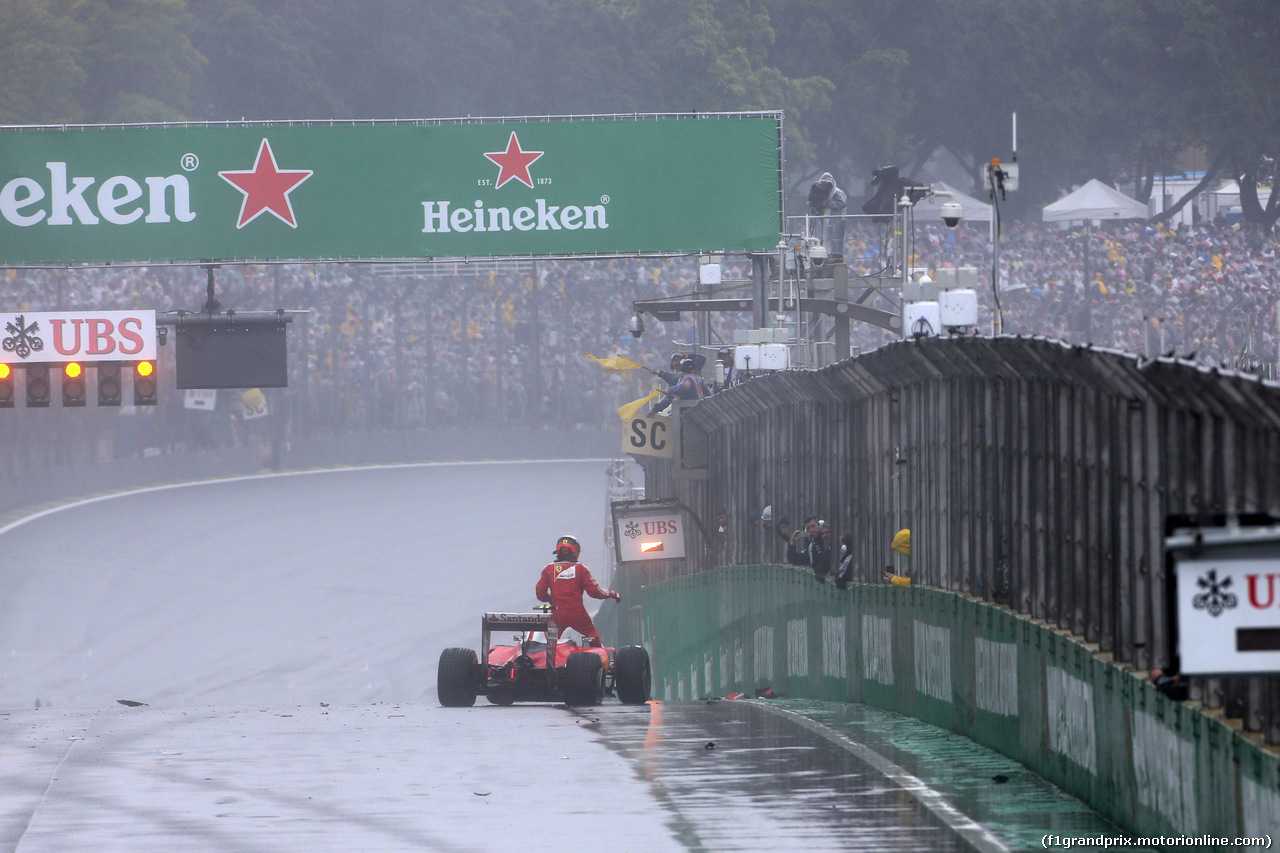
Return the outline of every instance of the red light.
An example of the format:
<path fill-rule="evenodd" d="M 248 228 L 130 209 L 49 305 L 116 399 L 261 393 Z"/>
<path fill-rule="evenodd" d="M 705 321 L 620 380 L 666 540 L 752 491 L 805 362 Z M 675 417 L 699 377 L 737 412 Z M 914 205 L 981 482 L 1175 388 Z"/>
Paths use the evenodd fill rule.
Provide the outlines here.
<path fill-rule="evenodd" d="M 83 372 L 82 366 L 76 362 L 69 362 L 64 367 L 64 373 L 66 377 L 74 379 L 80 377 Z"/>
<path fill-rule="evenodd" d="M 137 371 L 138 375 L 146 377 L 151 375 L 154 371 L 154 364 L 149 361 L 142 361 L 137 364 Z"/>
<path fill-rule="evenodd" d="M 11 367 L 7 364 L 0 363 L 0 379 L 7 379 L 11 374 Z"/>

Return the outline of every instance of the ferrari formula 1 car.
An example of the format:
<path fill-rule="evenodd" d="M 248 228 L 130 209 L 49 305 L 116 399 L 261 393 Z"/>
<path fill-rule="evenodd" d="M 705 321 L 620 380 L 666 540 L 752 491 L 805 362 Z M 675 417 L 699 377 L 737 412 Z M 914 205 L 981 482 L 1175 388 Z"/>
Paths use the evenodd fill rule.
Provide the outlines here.
<path fill-rule="evenodd" d="M 484 613 L 482 620 L 481 655 L 469 648 L 446 648 L 439 659 L 437 687 L 439 702 L 446 707 L 472 707 L 478 695 L 485 695 L 492 704 L 508 705 L 518 701 L 564 702 L 573 706 L 600 705 L 605 695 L 615 695 L 623 704 L 643 704 L 651 698 L 651 674 L 649 656 L 643 646 L 627 646 L 617 649 L 579 646 L 559 639 L 548 610 L 530 613 Z M 490 646 L 493 631 L 515 631 L 514 644 Z"/>

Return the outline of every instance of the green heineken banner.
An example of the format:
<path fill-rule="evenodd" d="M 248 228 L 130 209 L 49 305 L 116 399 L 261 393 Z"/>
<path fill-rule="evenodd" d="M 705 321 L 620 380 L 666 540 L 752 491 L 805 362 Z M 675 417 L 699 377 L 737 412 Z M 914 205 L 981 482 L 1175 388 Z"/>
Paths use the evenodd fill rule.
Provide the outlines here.
<path fill-rule="evenodd" d="M 0 129 L 0 266 L 25 264 L 296 259 L 404 259 L 772 250 L 780 236 L 779 114 L 729 114 L 712 116 L 494 120 L 462 122 L 190 125 Z"/>

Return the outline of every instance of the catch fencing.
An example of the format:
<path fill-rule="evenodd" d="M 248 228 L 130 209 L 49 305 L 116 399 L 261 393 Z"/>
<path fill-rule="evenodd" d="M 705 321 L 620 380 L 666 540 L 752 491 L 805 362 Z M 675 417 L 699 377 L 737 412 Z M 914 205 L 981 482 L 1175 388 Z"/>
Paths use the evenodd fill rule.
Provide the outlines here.
<path fill-rule="evenodd" d="M 708 542 L 684 563 L 647 564 L 632 581 L 649 583 L 722 565 L 780 563 L 785 549 L 775 526 L 785 517 L 797 528 L 806 516 L 815 515 L 831 523 L 833 547 L 849 531 L 857 582 L 880 583 L 886 568 L 911 577 L 915 584 L 967 594 L 1053 625 L 1116 662 L 1143 671 L 1168 664 L 1170 640 L 1164 541 L 1168 519 L 1179 516 L 1212 523 L 1232 518 L 1280 520 L 1280 386 L 1253 378 L 1172 359 L 1151 359 L 1037 338 L 952 337 L 904 341 L 814 372 L 787 371 L 758 378 L 678 413 L 682 444 L 706 447 L 703 461 L 642 458 L 649 499 L 678 498 L 708 524 L 719 508 L 729 515 L 727 543 Z M 1280 744 L 1280 677 L 1193 679 L 1192 697 L 1243 721 L 1244 729 Z M 902 558 L 888 548 L 896 530 L 911 529 L 911 556 Z M 760 527 L 751 518 L 768 506 L 775 528 Z"/>

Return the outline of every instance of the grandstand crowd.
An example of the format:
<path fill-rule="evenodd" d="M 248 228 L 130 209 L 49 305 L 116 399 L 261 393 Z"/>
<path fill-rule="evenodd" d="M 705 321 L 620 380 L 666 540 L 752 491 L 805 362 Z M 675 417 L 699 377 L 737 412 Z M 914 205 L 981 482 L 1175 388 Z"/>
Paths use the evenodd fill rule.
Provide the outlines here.
<path fill-rule="evenodd" d="M 216 270 L 216 298 L 225 309 L 245 310 L 304 309 L 290 329 L 290 399 L 294 428 L 416 427 L 485 421 L 613 426 L 618 405 L 648 394 L 652 377 L 642 371 L 606 372 L 584 357 L 622 354 L 647 366 L 665 367 L 671 352 L 699 344 L 715 349 L 750 325 L 750 315 L 711 315 L 712 340 L 698 341 L 694 316 L 663 324 L 646 315 L 646 332 L 638 340 L 628 332 L 633 300 L 687 294 L 700 287 L 696 257 L 478 263 L 462 274 L 445 275 L 389 265 L 331 263 L 224 266 Z M 1036 335 L 1151 355 L 1172 351 L 1201 363 L 1246 368 L 1277 360 L 1277 301 L 1280 297 L 1278 236 L 1242 225 L 1203 222 L 1180 230 L 1142 223 L 1071 229 L 1014 223 L 1006 227 L 1000 251 L 1003 333 Z M 144 308 L 199 311 L 206 299 L 207 271 L 199 267 L 165 266 L 0 270 L 6 312 Z M 910 246 L 913 267 L 976 267 L 980 275 L 984 334 L 992 331 L 991 244 L 985 224 L 956 227 L 916 226 Z M 882 266 L 883 230 L 868 226 L 848 236 L 844 256 L 855 275 L 872 275 Z M 852 341 L 864 353 L 895 340 L 884 330 L 855 324 Z M 746 280 L 751 273 L 748 259 L 727 257 L 723 278 Z M 888 288 L 876 307 L 893 311 L 898 292 Z M 161 404 L 181 406 L 180 394 L 168 393 Z"/>

